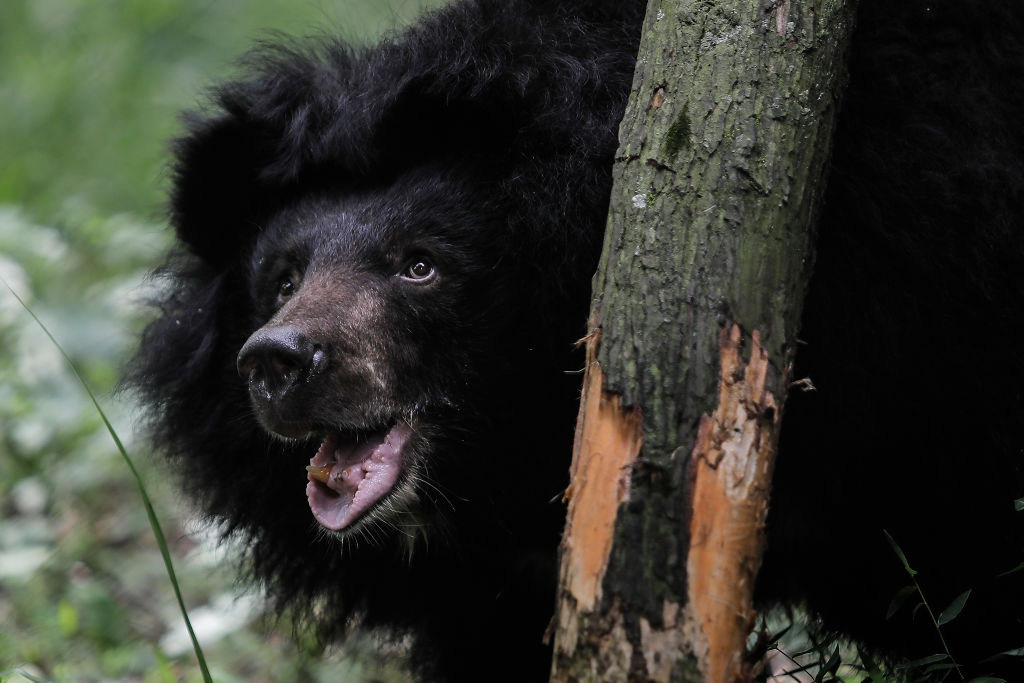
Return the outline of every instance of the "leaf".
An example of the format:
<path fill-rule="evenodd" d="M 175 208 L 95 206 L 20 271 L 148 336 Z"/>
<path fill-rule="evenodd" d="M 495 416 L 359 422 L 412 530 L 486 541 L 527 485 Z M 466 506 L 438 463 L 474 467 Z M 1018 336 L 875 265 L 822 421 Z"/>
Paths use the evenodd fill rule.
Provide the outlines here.
<path fill-rule="evenodd" d="M 915 576 L 917 572 L 911 568 L 905 554 L 887 530 L 882 530 L 887 540 L 895 552 L 910 576 Z"/>
<path fill-rule="evenodd" d="M 1014 501 L 1014 506 L 1016 512 L 1024 511 L 1024 498 L 1019 498 Z"/>
<path fill-rule="evenodd" d="M 958 616 L 962 610 L 972 591 L 969 589 L 958 596 L 941 612 L 936 623 L 940 626 L 950 622 Z"/>
<path fill-rule="evenodd" d="M 839 645 L 838 647 L 837 645 L 834 651 L 827 663 L 823 666 L 823 671 L 827 673 L 835 673 L 838 669 L 842 662 Z"/>
<path fill-rule="evenodd" d="M 1024 561 L 1012 569 L 1001 573 L 996 576 L 999 578 L 1016 573 L 1024 569 Z"/>
<path fill-rule="evenodd" d="M 1024 657 L 1024 647 L 1020 647 L 995 654 L 982 660 L 980 663 L 987 663 L 1006 657 Z"/>
<path fill-rule="evenodd" d="M 815 683 L 823 683 L 826 679 L 825 677 L 829 674 L 833 674 L 839 667 L 841 663 L 841 659 L 839 646 L 837 646 L 827 662 L 819 670 L 814 679 Z"/>
<path fill-rule="evenodd" d="M 945 653 L 939 653 L 900 664 L 895 667 L 898 669 L 916 669 L 946 659 L 950 656 Z"/>
<path fill-rule="evenodd" d="M 913 586 L 909 585 L 900 589 L 894 596 L 891 601 L 886 613 L 885 619 L 888 620 L 905 604 L 907 600 L 916 590 Z"/>
<path fill-rule="evenodd" d="M 884 682 L 888 678 L 878 664 L 870 654 L 858 648 L 857 655 L 868 677 L 862 683 Z"/>
<path fill-rule="evenodd" d="M 980 677 L 976 677 L 968 680 L 966 683 L 1007 683 L 1006 679 L 1001 678 L 997 677 L 985 676 Z"/>

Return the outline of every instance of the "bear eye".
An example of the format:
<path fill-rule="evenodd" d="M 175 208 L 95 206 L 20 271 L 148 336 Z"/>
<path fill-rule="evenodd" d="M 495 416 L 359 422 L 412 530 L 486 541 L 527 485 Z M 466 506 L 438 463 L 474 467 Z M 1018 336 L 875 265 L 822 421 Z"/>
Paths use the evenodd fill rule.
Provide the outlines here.
<path fill-rule="evenodd" d="M 429 261 L 423 258 L 416 258 L 410 262 L 400 276 L 404 279 L 420 283 L 424 283 L 433 279 L 436 273 L 434 268 Z"/>
<path fill-rule="evenodd" d="M 294 294 L 296 288 L 294 276 L 289 274 L 279 278 L 277 285 L 277 295 L 279 299 L 285 299 Z"/>

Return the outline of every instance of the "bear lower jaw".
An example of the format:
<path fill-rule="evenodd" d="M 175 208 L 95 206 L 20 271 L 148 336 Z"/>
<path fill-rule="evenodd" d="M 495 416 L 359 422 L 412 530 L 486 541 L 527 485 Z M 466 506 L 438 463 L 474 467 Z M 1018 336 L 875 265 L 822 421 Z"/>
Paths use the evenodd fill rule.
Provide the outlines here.
<path fill-rule="evenodd" d="M 389 495 L 401 478 L 404 462 L 413 430 L 407 423 L 399 422 L 392 427 L 367 434 L 355 440 L 336 432 L 329 432 L 308 465 L 306 493 L 308 502 L 314 517 L 320 525 L 332 531 L 341 532 L 349 530 Z"/>

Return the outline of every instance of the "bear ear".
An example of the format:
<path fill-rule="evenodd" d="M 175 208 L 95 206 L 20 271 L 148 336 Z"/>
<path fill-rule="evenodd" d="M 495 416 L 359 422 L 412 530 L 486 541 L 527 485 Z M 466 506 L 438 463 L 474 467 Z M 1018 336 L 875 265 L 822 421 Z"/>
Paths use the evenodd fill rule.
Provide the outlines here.
<path fill-rule="evenodd" d="M 254 239 L 273 197 L 281 190 L 270 187 L 261 177 L 261 169 L 265 168 L 271 156 L 267 135 L 260 131 L 260 126 L 236 114 L 223 113 L 213 117 L 191 116 L 186 120 L 190 133 L 174 141 L 173 187 L 170 199 L 170 218 L 180 241 L 193 253 L 209 263 L 217 265 L 239 253 L 239 247 Z"/>

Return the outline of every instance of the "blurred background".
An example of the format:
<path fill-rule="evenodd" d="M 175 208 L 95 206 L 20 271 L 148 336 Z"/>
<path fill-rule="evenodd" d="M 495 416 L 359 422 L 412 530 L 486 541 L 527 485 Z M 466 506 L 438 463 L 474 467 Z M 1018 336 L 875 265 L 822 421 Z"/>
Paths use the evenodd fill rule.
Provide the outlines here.
<path fill-rule="evenodd" d="M 178 112 L 202 104 L 205 88 L 232 74 L 236 57 L 271 30 L 300 35 L 332 32 L 358 43 L 372 42 L 386 31 L 409 23 L 436 0 L 0 0 L 0 277 L 28 303 L 72 357 L 110 416 L 146 483 L 174 555 L 181 585 L 214 678 L 219 681 L 405 680 L 399 646 L 380 647 L 358 636 L 324 654 L 309 638 L 292 639 L 290 625 L 261 617 L 259 597 L 236 585 L 230 551 L 195 522 L 140 438 L 133 437 L 131 397 L 113 395 L 119 372 L 144 322 L 148 270 L 158 264 L 170 240 L 161 212 L 166 183 L 167 141 L 179 131 Z M 135 483 L 95 411 L 60 354 L 0 282 L 0 672 L 17 669 L 42 680 L 172 681 L 201 679 Z M 0 676 L 4 680 L 27 680 L 17 673 Z"/>

